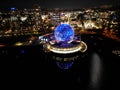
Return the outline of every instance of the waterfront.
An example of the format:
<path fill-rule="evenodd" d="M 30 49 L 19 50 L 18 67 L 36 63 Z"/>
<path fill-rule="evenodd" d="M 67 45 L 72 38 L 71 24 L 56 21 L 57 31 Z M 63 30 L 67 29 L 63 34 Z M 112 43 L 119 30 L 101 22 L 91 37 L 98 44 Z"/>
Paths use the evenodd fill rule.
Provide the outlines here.
<path fill-rule="evenodd" d="M 0 65 L 1 85 L 5 90 L 5 88 L 9 89 L 13 88 L 18 89 L 36 89 L 34 88 L 41 89 L 62 89 L 83 90 L 90 90 L 119 89 L 119 83 L 120 53 L 120 21 L 119 23 L 120 17 L 120 9 L 116 7 L 107 7 L 109 6 L 103 7 L 94 8 L 72 9 L 61 9 L 57 8 L 51 9 L 42 9 L 39 5 L 35 5 L 35 7 L 27 9 L 25 8 L 22 10 L 13 7 L 7 12 L 0 12 L 0 25 L 1 23 L 0 30 Z M 53 34 L 59 24 L 68 24 L 72 27 L 75 33 L 74 34 L 80 37 L 76 39 L 72 38 L 68 43 L 68 38 L 64 38 L 67 40 L 67 44 L 62 45 L 68 45 L 72 40 L 76 40 L 81 46 L 81 41 L 84 42 L 87 47 L 84 52 L 66 53 L 66 52 L 60 54 L 59 51 L 63 50 L 65 51 L 66 47 L 61 49 L 54 47 L 52 48 L 59 49 L 56 53 L 50 51 L 48 47 L 46 50 L 46 43 L 50 43 L 51 45 L 56 44 L 54 41 L 55 40 L 63 39 L 60 37 L 54 38 Z M 64 29 L 61 33 L 63 36 L 69 36 L 69 31 L 67 35 Z M 77 49 L 71 49 L 73 50 L 79 50 Z M 59 44 L 61 43 L 56 43 Z"/>
<path fill-rule="evenodd" d="M 17 39 L 20 41 L 20 39 L 22 40 L 22 41 L 28 40 L 29 36 L 28 38 L 27 36 L 25 40 L 23 40 L 17 37 L 16 39 L 11 38 L 4 40 L 11 43 L 10 46 L 0 48 L 1 49 L 0 53 L 1 59 L 1 64 L 3 81 L 8 82 L 8 84 L 13 80 L 13 84 L 17 85 L 16 84 L 15 82 L 19 83 L 21 80 L 22 84 L 19 84 L 23 86 L 25 85 L 26 87 L 25 83 L 30 83 L 28 84 L 33 85 L 34 83 L 42 85 L 47 85 L 45 86 L 51 85 L 50 89 L 51 88 L 55 88 L 55 86 L 57 86 L 61 88 L 72 88 L 85 90 L 91 88 L 91 87 L 98 88 L 101 90 L 104 88 L 109 88 L 118 87 L 117 82 L 119 79 L 119 74 L 118 76 L 120 66 L 119 65 L 120 61 L 119 60 L 120 54 L 119 52 L 120 48 L 120 44 L 119 42 L 101 35 L 82 34 L 81 36 L 83 41 L 88 45 L 88 50 L 84 53 L 79 53 L 75 56 L 73 57 L 78 57 L 74 62 L 70 69 L 67 70 L 61 69 L 56 65 L 55 60 L 53 60 L 54 55 L 53 57 L 50 53 L 44 53 L 42 45 L 37 44 L 33 45 L 19 46 L 12 46 L 12 42 L 10 41 L 14 41 L 13 43 L 17 42 Z M 95 83 L 94 80 L 91 80 L 93 72 L 98 74 L 94 76 L 98 78 L 95 85 L 91 86 L 88 84 Z M 93 66 L 95 62 L 98 66 Z M 17 78 L 14 81 L 13 79 Z M 37 87 L 40 85 L 36 85 Z M 99 89 L 94 89 L 97 90 Z"/>

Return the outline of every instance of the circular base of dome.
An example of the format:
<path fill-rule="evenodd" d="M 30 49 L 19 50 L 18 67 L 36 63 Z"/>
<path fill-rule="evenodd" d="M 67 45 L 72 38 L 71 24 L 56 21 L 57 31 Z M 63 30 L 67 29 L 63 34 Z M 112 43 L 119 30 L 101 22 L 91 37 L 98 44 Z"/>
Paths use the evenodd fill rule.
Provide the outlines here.
<path fill-rule="evenodd" d="M 65 54 L 74 53 L 79 51 L 84 52 L 88 49 L 87 48 L 86 42 L 85 44 L 82 40 L 81 42 L 77 43 L 79 42 L 69 43 L 63 43 L 59 44 L 61 43 L 52 45 L 51 44 L 47 44 L 47 49 L 51 51 L 52 52 L 61 54 Z"/>

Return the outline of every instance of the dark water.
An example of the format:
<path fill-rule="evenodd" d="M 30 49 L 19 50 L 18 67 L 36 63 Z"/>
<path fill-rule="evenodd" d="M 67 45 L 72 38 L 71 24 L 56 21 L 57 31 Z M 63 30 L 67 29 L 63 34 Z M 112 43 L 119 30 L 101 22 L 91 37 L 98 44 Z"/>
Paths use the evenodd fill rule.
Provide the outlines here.
<path fill-rule="evenodd" d="M 82 35 L 82 40 L 86 43 L 88 47 L 87 51 L 83 53 L 79 52 L 80 53 L 73 54 L 69 57 L 78 57 L 76 58 L 78 59 L 74 60 L 74 64 L 68 69 L 63 69 L 59 68 L 56 64 L 56 61 L 52 58 L 57 56 L 55 54 L 45 53 L 41 45 L 35 45 L 27 46 L 15 47 L 9 46 L 11 47 L 6 47 L 0 48 L 0 54 L 1 60 L 0 58 L 1 76 L 1 82 L 4 87 L 4 85 L 10 88 L 15 88 L 15 86 L 18 88 L 29 88 L 48 89 L 46 88 L 53 89 L 64 89 L 85 90 L 97 90 L 110 89 L 114 89 L 119 88 L 119 75 L 120 69 L 119 71 L 120 65 L 120 56 L 113 53 L 113 51 L 118 50 L 120 51 L 120 43 L 111 39 L 98 35 Z M 6 39 L 1 40 L 2 43 L 7 41 L 7 44 L 11 45 L 19 39 L 24 40 L 21 38 L 13 38 L 4 40 Z M 66 58 L 70 58 L 66 55 L 62 55 L 58 57 Z"/>

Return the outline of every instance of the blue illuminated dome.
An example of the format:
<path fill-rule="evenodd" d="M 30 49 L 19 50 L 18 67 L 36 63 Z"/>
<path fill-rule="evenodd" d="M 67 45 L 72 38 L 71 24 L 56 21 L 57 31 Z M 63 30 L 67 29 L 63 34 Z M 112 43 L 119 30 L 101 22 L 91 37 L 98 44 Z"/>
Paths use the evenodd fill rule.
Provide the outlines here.
<path fill-rule="evenodd" d="M 74 31 L 72 27 L 68 24 L 60 24 L 60 26 L 59 24 L 55 30 L 54 35 L 57 42 L 65 42 L 72 41 L 74 37 Z"/>

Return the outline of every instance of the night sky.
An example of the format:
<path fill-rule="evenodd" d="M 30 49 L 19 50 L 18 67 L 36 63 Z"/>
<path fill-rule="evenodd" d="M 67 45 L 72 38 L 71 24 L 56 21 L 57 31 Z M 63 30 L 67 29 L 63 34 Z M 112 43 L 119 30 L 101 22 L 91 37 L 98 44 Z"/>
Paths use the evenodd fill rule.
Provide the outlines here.
<path fill-rule="evenodd" d="M 31 7 L 35 4 L 39 4 L 42 8 L 82 8 L 95 7 L 103 5 L 118 5 L 120 3 L 119 0 L 0 0 L 0 10 L 7 9 L 11 7 L 15 7 L 19 9 L 26 8 L 33 8 Z"/>

